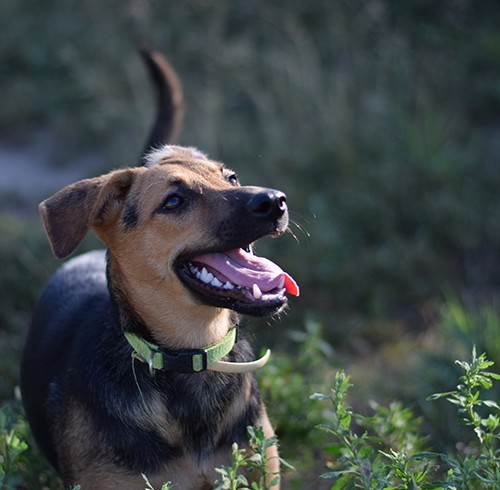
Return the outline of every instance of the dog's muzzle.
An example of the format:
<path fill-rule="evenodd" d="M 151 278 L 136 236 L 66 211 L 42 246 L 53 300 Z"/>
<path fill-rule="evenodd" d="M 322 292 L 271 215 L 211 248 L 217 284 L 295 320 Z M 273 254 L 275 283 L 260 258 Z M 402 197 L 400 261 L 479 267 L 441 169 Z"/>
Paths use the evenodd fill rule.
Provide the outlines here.
<path fill-rule="evenodd" d="M 222 198 L 229 210 L 220 222 L 216 231 L 216 245 L 207 250 L 190 251 L 179 260 L 177 266 L 178 275 L 184 283 L 202 302 L 215 306 L 228 308 L 241 313 L 259 316 L 275 313 L 284 307 L 287 302 L 286 293 L 297 296 L 300 290 L 293 278 L 270 260 L 254 255 L 251 251 L 251 243 L 265 236 L 276 237 L 284 233 L 288 226 L 288 210 L 285 193 L 276 190 L 247 186 L 222 192 Z"/>

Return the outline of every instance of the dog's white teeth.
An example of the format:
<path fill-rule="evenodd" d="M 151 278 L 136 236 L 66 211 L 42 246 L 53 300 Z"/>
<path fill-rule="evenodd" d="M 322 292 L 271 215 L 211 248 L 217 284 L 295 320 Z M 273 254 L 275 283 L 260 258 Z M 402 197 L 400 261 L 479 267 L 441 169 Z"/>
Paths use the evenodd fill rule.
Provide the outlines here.
<path fill-rule="evenodd" d="M 205 267 L 204 267 L 201 272 L 200 277 L 199 279 L 204 282 L 208 284 L 210 284 L 214 278 L 214 277 L 210 272 L 209 273 Z"/>
<path fill-rule="evenodd" d="M 215 277 L 214 278 L 211 282 L 210 284 L 215 287 L 221 287 L 223 283 Z"/>
<path fill-rule="evenodd" d="M 262 292 L 257 284 L 254 284 L 252 289 L 253 295 L 255 299 L 260 299 L 262 296 Z"/>
<path fill-rule="evenodd" d="M 214 280 L 215 276 L 210 272 L 209 273 L 205 267 L 204 266 L 202 270 L 201 268 L 200 280 L 207 284 L 209 284 Z"/>
<path fill-rule="evenodd" d="M 285 281 L 285 280 L 284 276 L 282 276 L 278 285 L 278 289 L 283 289 Z"/>
<path fill-rule="evenodd" d="M 200 270 L 197 266 L 191 266 L 190 271 L 195 275 L 197 279 L 211 286 L 219 288 L 228 289 L 233 289 L 236 287 L 228 281 L 225 284 L 215 276 L 211 273 L 204 267 Z"/>

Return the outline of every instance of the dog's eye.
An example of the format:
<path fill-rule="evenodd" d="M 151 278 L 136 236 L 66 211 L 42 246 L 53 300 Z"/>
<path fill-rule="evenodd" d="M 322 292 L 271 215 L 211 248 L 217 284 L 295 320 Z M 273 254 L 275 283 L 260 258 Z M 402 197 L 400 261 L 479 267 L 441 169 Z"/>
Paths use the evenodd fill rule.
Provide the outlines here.
<path fill-rule="evenodd" d="M 167 210 L 173 210 L 179 208 L 184 202 L 184 197 L 178 194 L 170 194 L 165 200 L 163 204 L 162 209 Z"/>
<path fill-rule="evenodd" d="M 227 178 L 228 182 L 232 185 L 237 186 L 239 185 L 239 182 L 238 175 L 234 173 L 227 176 Z"/>

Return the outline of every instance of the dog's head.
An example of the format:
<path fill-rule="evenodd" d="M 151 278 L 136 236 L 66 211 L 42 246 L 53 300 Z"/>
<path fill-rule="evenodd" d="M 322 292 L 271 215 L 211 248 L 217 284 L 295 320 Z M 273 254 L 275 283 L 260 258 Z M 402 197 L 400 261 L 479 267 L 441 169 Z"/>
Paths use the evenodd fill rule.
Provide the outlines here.
<path fill-rule="evenodd" d="M 250 247 L 253 242 L 264 236 L 280 236 L 288 227 L 288 213 L 285 195 L 281 191 L 251 186 L 240 186 L 236 174 L 219 163 L 212 161 L 195 149 L 167 146 L 149 153 L 146 166 L 115 171 L 99 177 L 78 182 L 63 189 L 42 203 L 39 208 L 56 257 L 64 258 L 73 252 L 91 227 L 107 245 L 111 257 L 131 287 L 140 288 L 142 284 L 154 284 L 161 289 L 165 288 L 180 301 L 230 309 L 240 313 L 261 316 L 279 311 L 287 302 L 286 293 L 297 295 L 299 290 L 292 278 L 269 260 L 253 255 Z"/>

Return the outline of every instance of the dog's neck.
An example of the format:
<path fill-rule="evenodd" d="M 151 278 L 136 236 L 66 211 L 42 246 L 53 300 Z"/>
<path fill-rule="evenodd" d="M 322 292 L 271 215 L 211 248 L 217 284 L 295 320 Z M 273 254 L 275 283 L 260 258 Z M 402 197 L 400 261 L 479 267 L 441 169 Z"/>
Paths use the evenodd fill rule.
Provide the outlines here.
<path fill-rule="evenodd" d="M 233 313 L 226 309 L 212 307 L 196 303 L 176 278 L 171 278 L 163 280 L 145 280 L 135 275 L 135 271 L 125 270 L 108 251 L 107 266 L 108 285 L 114 306 L 117 310 L 122 328 L 126 331 L 130 331 L 166 349 L 195 349 L 210 345 L 222 339 L 236 322 Z M 174 280 L 177 284 L 172 287 Z"/>

